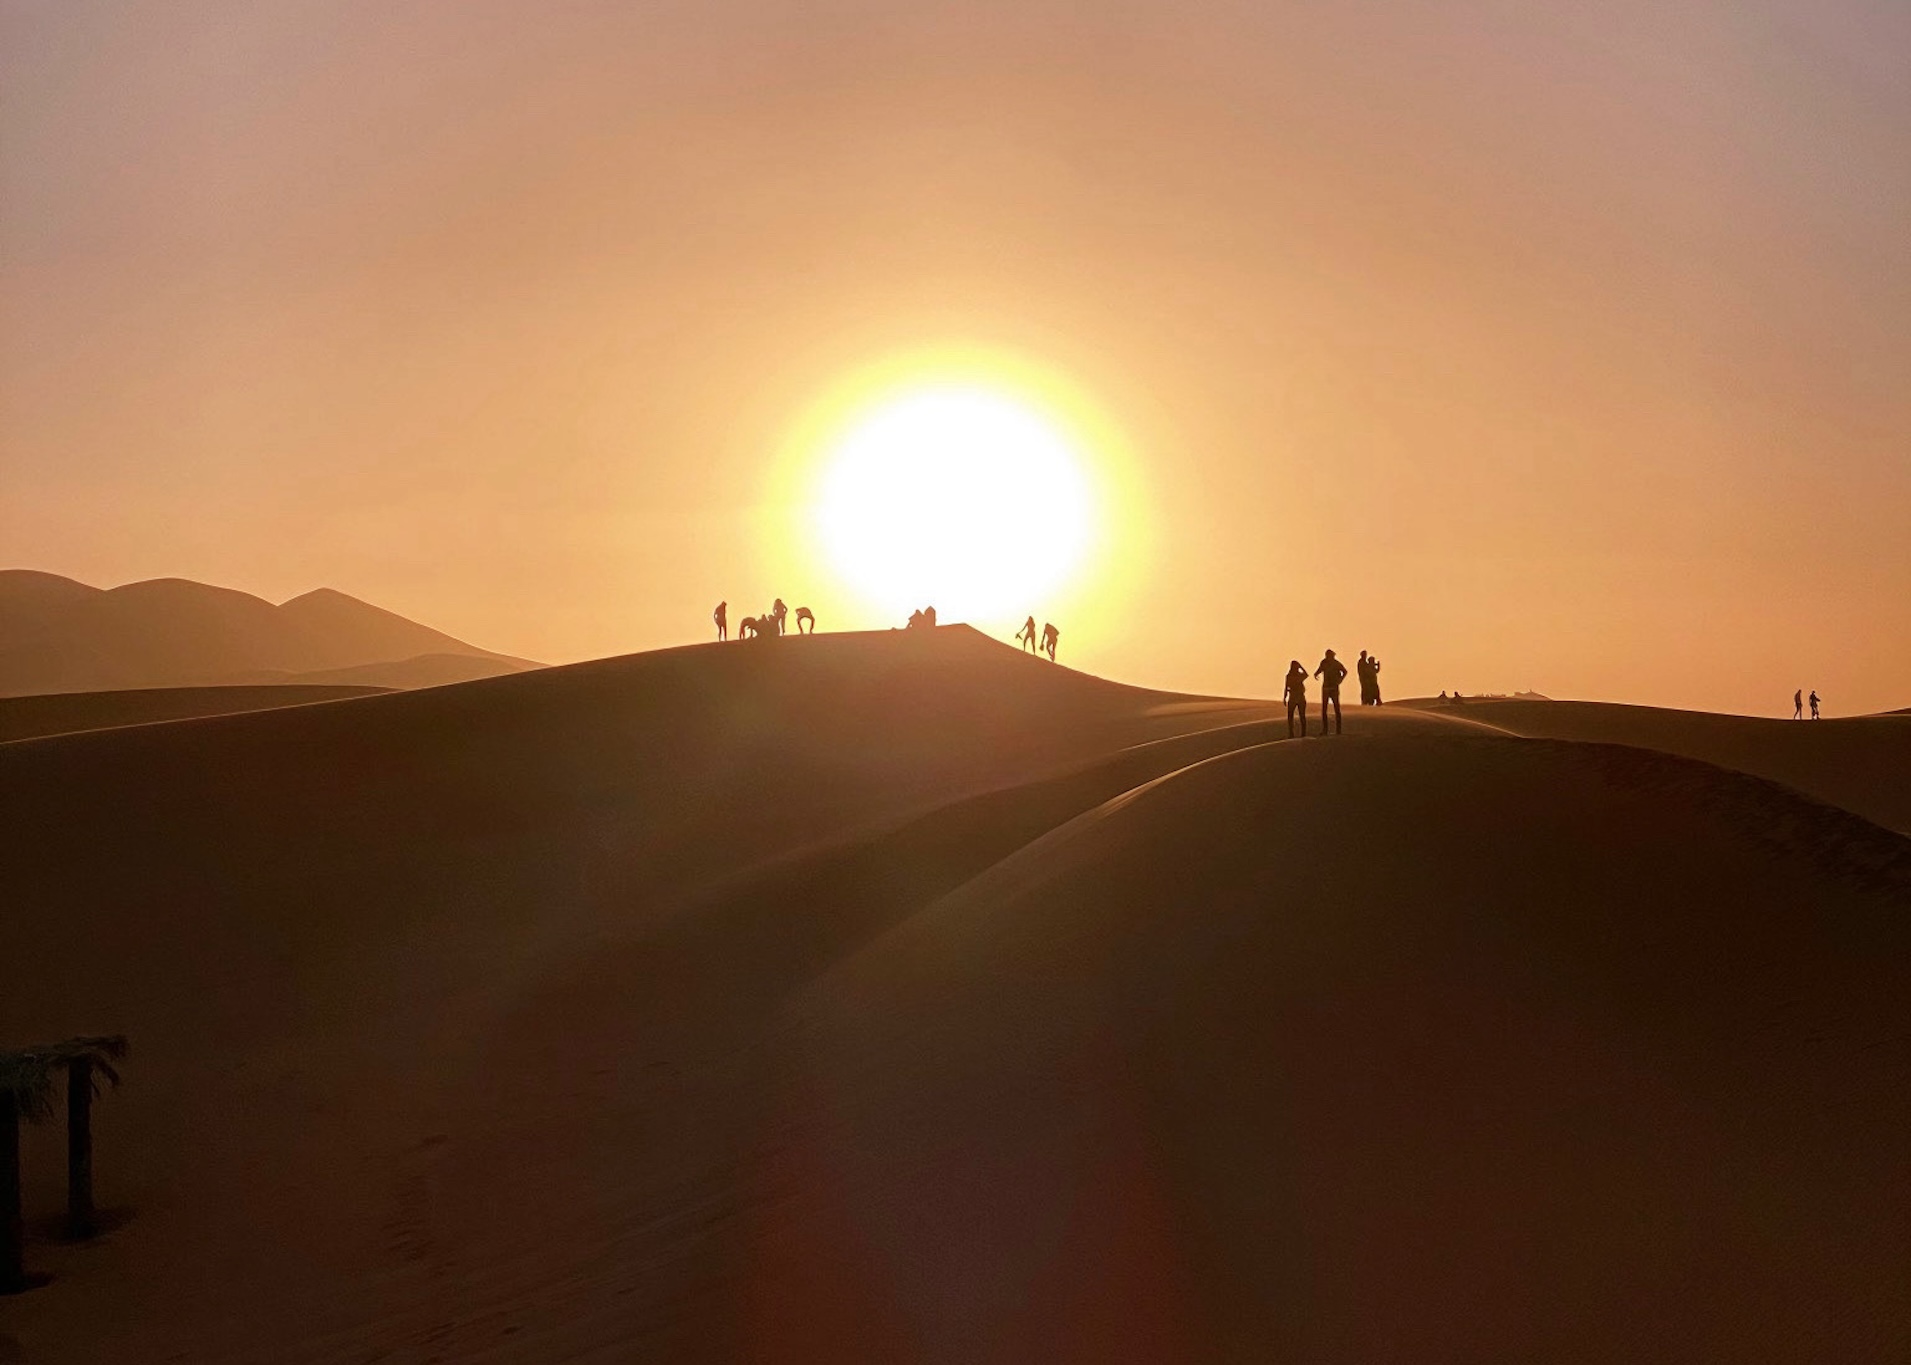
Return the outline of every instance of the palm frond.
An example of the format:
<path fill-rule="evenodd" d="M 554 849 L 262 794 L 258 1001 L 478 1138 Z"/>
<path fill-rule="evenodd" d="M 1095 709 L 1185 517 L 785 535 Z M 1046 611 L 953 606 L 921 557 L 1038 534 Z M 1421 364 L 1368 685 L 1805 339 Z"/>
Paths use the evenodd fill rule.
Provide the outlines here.
<path fill-rule="evenodd" d="M 113 1063 L 124 1058 L 129 1050 L 125 1035 L 88 1035 L 72 1037 L 61 1042 L 0 1052 L 0 1090 L 12 1093 L 20 1116 L 28 1122 L 43 1122 L 52 1115 L 57 1087 L 56 1073 L 65 1072 L 70 1062 L 86 1061 L 94 1094 L 99 1094 L 101 1078 L 116 1088 L 121 1078 Z"/>

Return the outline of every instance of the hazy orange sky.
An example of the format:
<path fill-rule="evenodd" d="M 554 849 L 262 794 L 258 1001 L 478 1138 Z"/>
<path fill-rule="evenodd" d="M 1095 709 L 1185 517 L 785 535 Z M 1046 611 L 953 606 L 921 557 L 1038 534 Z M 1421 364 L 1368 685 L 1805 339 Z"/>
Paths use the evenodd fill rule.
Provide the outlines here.
<path fill-rule="evenodd" d="M 107 584 L 177 574 L 281 598 L 329 584 L 495 649 L 558 662 L 703 638 L 710 603 L 810 602 L 828 627 L 857 621 L 831 582 L 773 579 L 762 541 L 786 533 L 770 467 L 804 409 L 847 372 L 923 346 L 1003 347 L 1067 376 L 1123 434 L 1146 498 L 1146 579 L 1063 624 L 1065 662 L 1172 688 L 1272 694 L 1289 657 L 1375 648 L 1394 696 L 1460 686 L 1772 713 L 1815 685 L 1834 713 L 1911 705 L 1911 8 L 1897 0 L 1401 3 L 1150 0 L 832 3 L 159 2 L 0 1 L 0 562 Z"/>

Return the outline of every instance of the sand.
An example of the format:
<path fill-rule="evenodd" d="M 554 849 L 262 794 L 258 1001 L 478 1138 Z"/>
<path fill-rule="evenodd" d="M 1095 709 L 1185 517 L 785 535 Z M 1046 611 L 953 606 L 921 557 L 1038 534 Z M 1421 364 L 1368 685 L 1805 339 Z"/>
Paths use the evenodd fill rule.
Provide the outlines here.
<path fill-rule="evenodd" d="M 0 742 L 77 732 L 268 709 L 381 694 L 387 688 L 343 685 L 313 686 L 293 685 L 139 689 L 107 692 L 60 693 L 37 696 L 0 698 Z"/>
<path fill-rule="evenodd" d="M 1436 714 L 1349 708 L 1346 737 L 1290 744 L 1268 705 L 1124 689 L 948 629 L 676 650 L 414 693 L 29 741 L 0 747 L 0 806 L 14 842 L 0 1039 L 124 1029 L 134 1041 L 125 1087 L 96 1106 L 100 1200 L 120 1221 L 91 1245 L 31 1244 L 47 1286 L 0 1303 L 0 1355 L 38 1361 L 890 1359 L 1902 1358 L 1910 1343 L 1906 1016 L 1911 840 L 1773 783 L 1639 748 L 1514 738 Z M 58 1126 L 28 1141 L 29 1217 L 59 1210 Z"/>
<path fill-rule="evenodd" d="M 1773 779 L 1903 833 L 1911 833 L 1911 716 L 1911 712 L 1827 719 L 1816 722 L 1724 715 L 1608 703 L 1490 699 L 1433 709 L 1433 713 L 1496 727 L 1520 736 L 1608 742 L 1655 749 Z"/>

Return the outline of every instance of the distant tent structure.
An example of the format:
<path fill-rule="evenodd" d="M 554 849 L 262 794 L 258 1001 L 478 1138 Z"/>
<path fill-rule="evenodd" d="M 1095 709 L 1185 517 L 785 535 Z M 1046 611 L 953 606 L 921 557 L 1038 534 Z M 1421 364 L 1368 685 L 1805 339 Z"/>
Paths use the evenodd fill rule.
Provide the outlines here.
<path fill-rule="evenodd" d="M 53 1116 L 56 1073 L 64 1073 L 67 1105 L 68 1173 L 68 1230 L 75 1238 L 91 1235 L 96 1229 L 93 1190 L 91 1106 L 102 1079 L 116 1087 L 120 1079 L 115 1064 L 128 1053 L 124 1035 L 74 1037 L 63 1042 L 0 1053 L 0 1293 L 17 1292 L 29 1286 L 24 1266 L 24 1229 L 20 1173 L 20 1124 L 43 1122 Z"/>

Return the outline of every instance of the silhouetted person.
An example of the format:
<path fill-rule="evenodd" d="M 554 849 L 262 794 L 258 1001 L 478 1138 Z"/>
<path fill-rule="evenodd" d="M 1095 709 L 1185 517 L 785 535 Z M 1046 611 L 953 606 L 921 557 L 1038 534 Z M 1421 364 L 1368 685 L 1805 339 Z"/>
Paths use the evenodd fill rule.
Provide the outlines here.
<path fill-rule="evenodd" d="M 1034 619 L 1032 615 L 1025 620 L 1024 625 L 1015 637 L 1023 643 L 1025 652 L 1040 652 L 1036 643 L 1037 631 Z"/>
<path fill-rule="evenodd" d="M 1369 660 L 1372 691 L 1372 704 L 1376 706 L 1382 705 L 1382 694 L 1378 676 L 1382 666 L 1376 655 Z"/>
<path fill-rule="evenodd" d="M 1820 719 L 1820 698 L 1814 689 L 1809 695 L 1810 718 L 1815 721 Z"/>
<path fill-rule="evenodd" d="M 779 597 L 774 602 L 770 615 L 774 620 L 777 634 L 782 635 L 785 631 L 788 609 L 783 600 Z"/>
<path fill-rule="evenodd" d="M 1802 688 L 1795 691 L 1794 700 L 1794 714 L 1793 719 L 1803 719 L 1804 703 L 1804 694 Z"/>
<path fill-rule="evenodd" d="M 1043 650 L 1053 663 L 1055 660 L 1060 631 L 1051 623 L 1045 623 L 1042 638 Z"/>
<path fill-rule="evenodd" d="M 937 623 L 937 614 L 933 604 L 923 608 L 923 623 L 925 627 L 933 629 Z"/>
<path fill-rule="evenodd" d="M 712 614 L 712 619 L 716 627 L 718 640 L 723 641 L 727 639 L 727 600 L 718 602 Z"/>
<path fill-rule="evenodd" d="M 1364 706 L 1373 704 L 1374 681 L 1372 667 L 1367 651 L 1361 650 L 1355 666 L 1360 695 L 1360 705 Z"/>
<path fill-rule="evenodd" d="M 1322 680 L 1322 732 L 1327 734 L 1327 716 L 1330 703 L 1334 713 L 1334 733 L 1339 734 L 1341 730 L 1341 707 L 1338 689 L 1348 670 L 1337 659 L 1333 650 L 1328 649 L 1314 675 Z"/>
<path fill-rule="evenodd" d="M 1308 674 L 1299 660 L 1292 660 L 1285 680 L 1284 701 L 1286 707 L 1288 736 L 1294 738 L 1296 717 L 1300 720 L 1300 737 L 1307 737 L 1306 692 Z"/>
<path fill-rule="evenodd" d="M 815 626 L 815 618 L 813 612 L 806 606 L 798 607 L 795 613 L 796 624 L 799 634 L 814 634 Z M 806 621 L 808 625 L 808 631 L 804 629 Z"/>

